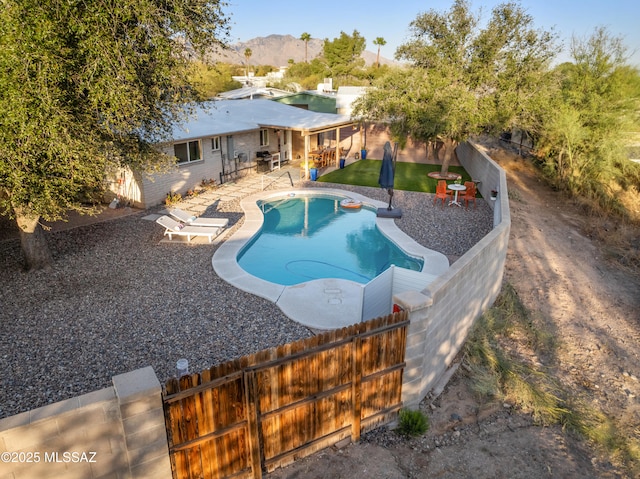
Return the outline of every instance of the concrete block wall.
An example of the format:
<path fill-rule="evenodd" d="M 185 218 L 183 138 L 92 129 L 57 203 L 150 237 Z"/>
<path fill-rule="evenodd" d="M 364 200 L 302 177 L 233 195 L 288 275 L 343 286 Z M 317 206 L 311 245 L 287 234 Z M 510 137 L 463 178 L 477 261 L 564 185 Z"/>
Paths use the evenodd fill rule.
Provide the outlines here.
<path fill-rule="evenodd" d="M 394 302 L 409 312 L 410 325 L 408 333 L 405 360 L 407 364 L 403 378 L 402 400 L 407 407 L 415 407 L 436 384 L 446 371 L 463 345 L 474 323 L 494 302 L 501 289 L 510 229 L 510 225 L 505 172 L 474 144 L 466 144 L 458 152 L 462 164 L 476 179 L 480 179 L 488 190 L 492 189 L 494 182 L 504 194 L 500 194 L 495 202 L 489 201 L 494 210 L 494 229 L 484 238 L 450 267 L 449 271 L 421 291 L 409 291 L 394 295 Z"/>
<path fill-rule="evenodd" d="M 152 369 L 148 367 L 114 377 L 114 386 L 56 403 L 0 420 L 0 479 L 47 479 L 51 478 L 72 479 L 144 479 L 171 479 L 172 475 L 169 461 L 160 385 Z"/>
<path fill-rule="evenodd" d="M 462 165 L 472 178 L 481 180 L 479 187 L 481 194 L 488 193 L 492 189 L 499 186 L 501 178 L 504 172 L 486 153 L 483 147 L 472 142 L 465 142 L 458 145 L 456 152 Z"/>

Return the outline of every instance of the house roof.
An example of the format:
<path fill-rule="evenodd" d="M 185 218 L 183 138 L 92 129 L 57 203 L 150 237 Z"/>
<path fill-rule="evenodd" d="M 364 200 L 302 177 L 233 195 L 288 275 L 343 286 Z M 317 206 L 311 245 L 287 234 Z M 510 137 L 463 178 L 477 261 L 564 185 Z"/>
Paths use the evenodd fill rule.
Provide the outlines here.
<path fill-rule="evenodd" d="M 220 93 L 218 97 L 222 99 L 247 99 L 268 97 L 275 98 L 288 95 L 291 93 L 289 92 L 269 87 L 263 87 L 248 86 Z"/>
<path fill-rule="evenodd" d="M 223 135 L 268 128 L 286 129 L 300 131 L 305 135 L 353 124 L 350 116 L 327 113 L 319 113 L 302 109 L 265 99 L 241 100 L 214 100 L 197 107 L 188 120 L 174 127 L 172 137 L 174 141 L 185 140 Z"/>

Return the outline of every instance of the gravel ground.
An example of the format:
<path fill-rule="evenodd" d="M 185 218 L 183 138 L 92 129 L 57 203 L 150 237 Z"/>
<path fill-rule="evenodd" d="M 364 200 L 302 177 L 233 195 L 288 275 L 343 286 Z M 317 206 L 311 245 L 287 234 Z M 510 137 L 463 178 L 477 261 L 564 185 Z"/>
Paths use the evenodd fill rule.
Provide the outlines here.
<path fill-rule="evenodd" d="M 177 359 L 188 358 L 191 371 L 198 371 L 220 362 L 313 335 L 309 329 L 289 319 L 272 303 L 228 285 L 214 273 L 210 262 L 217 245 L 190 245 L 161 243 L 163 229 L 154 222 L 141 219 L 152 211 L 145 211 L 118 219 L 47 234 L 56 265 L 53 272 L 24 273 L 19 239 L 0 241 L 0 264 L 2 268 L 0 299 L 0 419 L 54 402 L 110 386 L 112 376 L 151 365 L 162 382 L 173 376 Z M 488 205 L 480 199 L 475 209 L 433 206 L 432 195 L 395 191 L 393 205 L 402 208 L 403 218 L 397 221 L 399 227 L 423 245 L 447 255 L 452 263 L 491 230 L 493 214 Z M 229 235 L 241 224 L 243 217 L 238 200 L 213 204 L 204 214 L 230 218 Z M 381 201 L 389 200 L 385 190 L 312 182 L 306 187 L 331 187 L 354 191 Z"/>

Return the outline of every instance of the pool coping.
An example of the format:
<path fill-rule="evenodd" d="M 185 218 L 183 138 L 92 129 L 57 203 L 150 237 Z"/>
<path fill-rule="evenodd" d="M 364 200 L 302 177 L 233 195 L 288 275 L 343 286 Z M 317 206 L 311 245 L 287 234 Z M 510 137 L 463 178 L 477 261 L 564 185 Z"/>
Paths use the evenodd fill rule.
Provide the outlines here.
<path fill-rule="evenodd" d="M 241 200 L 241 206 L 245 214 L 244 223 L 232 236 L 221 244 L 212 257 L 212 266 L 217 275 L 233 286 L 273 302 L 291 319 L 311 328 L 324 330 L 344 327 L 361 321 L 362 307 L 362 296 L 365 285 L 344 279 L 319 279 L 291 286 L 286 286 L 266 281 L 249 274 L 240 267 L 236 259 L 240 251 L 263 226 L 263 214 L 256 202 L 289 195 L 312 196 L 330 196 L 347 197 L 362 202 L 363 207 L 379 208 L 386 207 L 386 203 L 352 192 L 336 189 L 323 188 L 321 189 L 297 189 L 265 191 L 249 195 Z M 407 254 L 422 258 L 427 269 L 421 272 L 437 277 L 449 269 L 449 262 L 445 255 L 420 245 L 397 226 L 394 219 L 377 217 L 376 223 L 381 233 L 392 241 Z M 319 307 L 311 307 L 312 303 Z"/>

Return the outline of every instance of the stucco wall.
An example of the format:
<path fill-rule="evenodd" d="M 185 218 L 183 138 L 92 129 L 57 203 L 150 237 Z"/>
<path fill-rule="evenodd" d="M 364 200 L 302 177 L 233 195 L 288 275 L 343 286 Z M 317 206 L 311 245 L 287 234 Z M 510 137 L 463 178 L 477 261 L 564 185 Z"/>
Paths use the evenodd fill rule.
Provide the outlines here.
<path fill-rule="evenodd" d="M 363 133 L 363 141 L 366 145 L 368 159 L 382 159 L 384 145 L 387 140 L 393 145 L 394 143 L 389 128 L 386 124 L 378 123 L 376 124 L 366 124 Z M 408 139 L 404 148 L 399 148 L 397 154 L 397 161 L 411 163 L 418 163 L 441 164 L 441 161 L 434 152 L 433 145 L 427 145 L 426 143 L 415 141 Z M 450 165 L 459 166 L 460 164 L 456 158 L 452 158 Z M 358 147 L 358 154 L 360 148 Z"/>
<path fill-rule="evenodd" d="M 506 178 L 504 171 L 477 146 L 469 142 L 459 146 L 457 152 L 461 163 L 472 176 L 480 181 L 480 188 L 484 197 L 488 199 L 490 190 L 497 187 L 500 192 L 495 202 L 489 201 L 494 210 L 494 229 L 450 267 L 449 271 L 421 291 L 404 292 L 394 296 L 394 302 L 409 311 L 410 324 L 408 333 L 406 357 L 407 366 L 404 372 L 402 397 L 405 405 L 415 407 L 436 384 L 449 367 L 463 345 L 476 319 L 492 305 L 501 289 L 510 229 L 510 220 L 507 195 Z"/>

